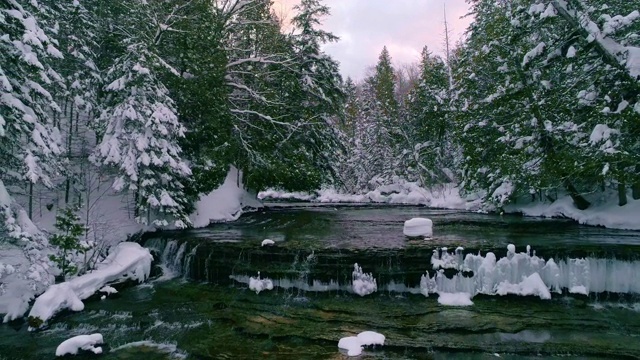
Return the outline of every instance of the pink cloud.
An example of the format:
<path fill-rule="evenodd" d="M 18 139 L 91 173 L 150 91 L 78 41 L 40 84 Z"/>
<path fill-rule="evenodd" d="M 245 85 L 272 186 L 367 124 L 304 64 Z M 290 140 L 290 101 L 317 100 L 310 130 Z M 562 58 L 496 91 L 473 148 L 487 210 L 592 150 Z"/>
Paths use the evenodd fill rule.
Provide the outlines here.
<path fill-rule="evenodd" d="M 342 75 L 359 79 L 364 76 L 366 68 L 375 64 L 382 47 L 386 45 L 395 63 L 400 64 L 418 61 L 421 49 L 426 45 L 436 54 L 442 54 L 444 50 L 443 42 L 444 27 L 443 22 L 445 4 L 451 35 L 451 42 L 454 43 L 459 40 L 470 22 L 469 18 L 461 19 L 468 11 L 466 0 L 327 0 L 324 3 L 331 8 L 332 15 L 324 20 L 323 28 L 341 37 L 342 41 L 326 45 L 324 50 L 340 62 Z M 274 9 L 290 9 L 299 1 L 293 0 L 275 0 Z"/>

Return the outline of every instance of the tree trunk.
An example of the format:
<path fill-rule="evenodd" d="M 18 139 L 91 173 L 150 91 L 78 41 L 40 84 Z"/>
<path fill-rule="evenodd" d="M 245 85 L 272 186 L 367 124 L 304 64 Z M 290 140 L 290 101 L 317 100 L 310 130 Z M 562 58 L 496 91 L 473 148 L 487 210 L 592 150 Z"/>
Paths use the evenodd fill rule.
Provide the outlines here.
<path fill-rule="evenodd" d="M 73 129 L 73 107 L 70 107 L 69 126 L 69 130 L 67 136 L 67 158 L 71 159 L 71 149 Z M 69 203 L 70 190 L 71 180 L 69 176 L 67 176 L 67 178 L 65 186 L 65 204 Z"/>
<path fill-rule="evenodd" d="M 565 180 L 564 185 L 566 189 L 571 197 L 576 207 L 580 210 L 585 210 L 591 205 L 589 201 L 585 199 L 582 195 L 579 194 L 577 190 L 569 180 Z"/>
<path fill-rule="evenodd" d="M 29 219 L 33 219 L 33 182 L 29 182 L 29 198 L 28 213 Z"/>
<path fill-rule="evenodd" d="M 635 200 L 640 200 L 640 179 L 637 179 L 632 185 L 632 198 Z M 635 169 L 636 175 L 636 176 L 640 176 L 640 165 L 636 165 Z"/>
<path fill-rule="evenodd" d="M 619 206 L 623 206 L 627 204 L 626 186 L 625 185 L 624 183 L 619 183 L 617 187 L 618 191 Z"/>

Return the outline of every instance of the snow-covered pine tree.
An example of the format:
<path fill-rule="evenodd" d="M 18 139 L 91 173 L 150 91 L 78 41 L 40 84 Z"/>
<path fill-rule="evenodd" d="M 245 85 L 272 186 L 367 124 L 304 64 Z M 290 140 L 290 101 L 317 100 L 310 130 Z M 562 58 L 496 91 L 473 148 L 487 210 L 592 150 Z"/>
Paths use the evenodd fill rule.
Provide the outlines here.
<path fill-rule="evenodd" d="M 29 1 L 13 0 L 3 2 L 0 6 L 0 31 L 3 35 L 0 39 L 0 166 L 2 170 L 0 177 L 8 186 L 27 183 L 31 194 L 35 183 L 41 183 L 48 187 L 52 185 L 51 178 L 60 172 L 62 160 L 62 151 L 60 133 L 53 120 L 53 114 L 60 111 L 50 91 L 60 85 L 60 77 L 51 67 L 52 62 L 62 58 L 54 40 L 40 26 L 39 18 L 47 11 L 44 5 Z"/>
<path fill-rule="evenodd" d="M 500 4 L 481 0 L 473 2 L 475 18 L 464 52 L 459 81 L 464 84 L 461 94 L 466 103 L 462 108 L 460 133 L 466 156 L 465 184 L 467 188 L 479 187 L 488 190 L 488 196 L 499 203 L 506 201 L 513 195 L 542 194 L 562 187 L 572 196 L 577 207 L 583 209 L 590 205 L 580 194 L 593 191 L 609 178 L 620 182 L 637 180 L 634 169 L 637 157 L 623 146 L 622 135 L 632 131 L 630 103 L 634 101 L 634 82 L 616 62 L 607 61 L 611 56 L 604 55 L 596 38 L 606 36 L 606 30 L 591 34 L 561 15 L 566 4 L 554 1 L 518 1 Z M 611 15 L 602 15 L 603 29 L 614 23 L 632 23 L 628 17 L 621 16 L 610 22 Z M 591 2 L 587 7 L 591 12 L 609 9 Z M 594 30 L 600 26 L 594 23 L 587 28 Z M 577 24 L 589 18 L 583 14 Z M 573 8 L 571 14 L 578 14 Z"/>
<path fill-rule="evenodd" d="M 70 160 L 69 166 L 65 169 L 64 194 L 65 203 L 69 203 L 76 193 L 79 204 L 86 191 L 85 187 L 88 181 L 85 177 L 88 164 L 88 156 L 96 142 L 89 129 L 94 125 L 91 120 L 97 112 L 97 101 L 98 91 L 101 84 L 101 74 L 96 64 L 99 47 L 98 40 L 100 22 L 97 16 L 95 3 L 80 0 L 71 2 L 50 1 L 51 12 L 49 16 L 49 21 L 59 40 L 59 48 L 64 55 L 65 59 L 56 63 L 55 68 L 62 77 L 65 86 L 55 96 L 63 111 L 55 116 L 55 120 L 62 133 L 66 155 Z M 84 6 L 88 3 L 89 7 Z"/>
<path fill-rule="evenodd" d="M 293 70 L 297 79 L 297 86 L 293 89 L 281 89 L 285 93 L 291 91 L 293 97 L 288 110 L 295 122 L 300 125 L 296 135 L 300 147 L 306 150 L 306 165 L 309 178 L 320 179 L 320 183 L 330 183 L 335 176 L 334 167 L 338 161 L 336 156 L 341 148 L 338 137 L 345 98 L 342 79 L 337 62 L 320 49 L 324 44 L 339 40 L 336 36 L 320 28 L 322 19 L 329 14 L 329 8 L 319 0 L 303 0 L 293 9 L 298 13 L 291 21 L 296 30 L 289 38 L 293 48 L 294 60 Z"/>
<path fill-rule="evenodd" d="M 426 46 L 422 52 L 420 64 L 420 74 L 417 85 L 409 94 L 407 109 L 408 124 L 406 134 L 408 148 L 403 152 L 404 161 L 412 176 L 418 178 L 426 186 L 452 181 L 449 169 L 451 165 L 451 150 L 447 145 L 453 128 L 450 107 L 449 83 L 447 66 L 440 57 L 432 55 Z"/>
<path fill-rule="evenodd" d="M 185 129 L 179 121 L 174 102 L 162 80 L 165 73 L 179 74 L 156 53 L 164 31 L 170 28 L 171 21 L 185 6 L 182 2 L 149 3 L 143 0 L 120 4 L 129 9 L 130 17 L 116 19 L 122 23 L 114 28 L 121 44 L 126 47 L 123 53 L 116 57 L 104 76 L 106 85 L 103 89 L 106 93 L 98 120 L 101 137 L 91 159 L 97 165 L 116 169 L 113 187 L 116 191 L 128 190 L 134 194 L 136 220 L 141 223 L 167 226 L 170 219 L 175 227 L 182 228 L 189 225 L 188 210 L 189 202 L 185 195 L 185 184 L 191 174 L 190 167 L 183 158 L 179 140 L 185 135 Z"/>
<path fill-rule="evenodd" d="M 135 193 L 137 220 L 142 223 L 148 223 L 152 215 L 152 209 L 170 216 L 177 228 L 186 227 L 189 223 L 187 211 L 187 201 L 183 193 L 185 180 L 191 173 L 189 166 L 182 158 L 178 139 L 184 136 L 185 130 L 178 120 L 176 109 L 166 87 L 158 78 L 159 66 L 157 58 L 140 44 L 131 44 L 128 49 L 128 53 L 120 57 L 106 75 L 108 84 L 104 90 L 111 93 L 109 101 L 103 105 L 103 109 L 98 121 L 104 124 L 105 132 L 93 156 L 93 161 L 99 165 L 116 167 L 117 177 L 113 184 L 114 190 L 129 190 Z M 153 219 L 154 224 L 164 226 L 168 225 L 166 218 Z"/>

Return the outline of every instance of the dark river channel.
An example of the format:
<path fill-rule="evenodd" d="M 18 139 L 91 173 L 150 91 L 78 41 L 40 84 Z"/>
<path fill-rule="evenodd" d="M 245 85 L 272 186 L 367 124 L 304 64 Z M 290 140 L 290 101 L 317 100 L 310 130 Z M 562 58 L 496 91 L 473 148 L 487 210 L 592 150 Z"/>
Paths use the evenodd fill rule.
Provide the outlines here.
<path fill-rule="evenodd" d="M 88 300 L 84 312 L 60 314 L 52 320 L 46 330 L 30 333 L 25 323 L 0 324 L 0 359 L 53 359 L 57 345 L 70 336 L 100 332 L 106 342 L 102 356 L 82 354 L 75 359 L 348 359 L 337 346 L 339 338 L 370 330 L 386 335 L 385 346 L 366 347 L 359 359 L 640 359 L 640 232 L 581 226 L 571 221 L 504 216 L 400 206 L 346 206 L 303 204 L 272 204 L 265 211 L 243 215 L 237 222 L 212 225 L 205 229 L 148 234 L 140 241 L 154 253 L 155 264 L 151 279 L 145 284 L 125 288 L 105 300 Z M 428 217 L 434 222 L 433 239 L 410 239 L 403 236 L 403 222 L 414 217 Z M 551 291 L 551 299 L 516 294 L 527 286 L 517 284 L 535 271 Z M 376 292 L 361 296 L 352 287 L 355 262 L 376 280 Z M 449 306 L 438 303 L 439 293 L 469 292 L 473 306 Z M 257 293 L 249 288 L 252 276 L 256 280 L 260 271 L 260 280 L 270 279 L 273 289 Z M 514 284 L 512 292 L 501 296 L 493 290 L 503 281 Z M 262 239 L 272 239 L 276 245 L 261 247 Z M 508 244 L 515 244 L 516 253 L 508 253 Z M 493 252 L 498 264 L 493 265 L 488 252 Z"/>

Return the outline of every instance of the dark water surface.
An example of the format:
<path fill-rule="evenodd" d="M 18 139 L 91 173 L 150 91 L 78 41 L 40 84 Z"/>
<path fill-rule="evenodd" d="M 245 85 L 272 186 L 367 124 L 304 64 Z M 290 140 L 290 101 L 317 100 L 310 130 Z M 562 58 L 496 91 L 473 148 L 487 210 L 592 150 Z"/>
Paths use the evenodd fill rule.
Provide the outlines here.
<path fill-rule="evenodd" d="M 214 224 L 211 228 L 153 235 L 143 241 L 154 252 L 165 275 L 146 284 L 128 288 L 105 300 L 88 301 L 83 312 L 62 314 L 52 320 L 49 329 L 31 334 L 19 323 L 0 326 L 0 359 L 52 359 L 57 345 L 70 336 L 100 332 L 107 343 L 102 359 L 162 359 L 181 358 L 204 359 L 342 359 L 348 357 L 337 348 L 338 339 L 370 329 L 386 335 L 385 347 L 366 348 L 360 359 L 525 359 L 532 358 L 611 359 L 640 358 L 640 300 L 634 289 L 623 293 L 553 294 L 551 301 L 536 297 L 475 295 L 472 307 L 454 307 L 439 305 L 435 294 L 425 297 L 419 292 L 420 276 L 432 268 L 430 261 L 434 248 L 463 246 L 466 253 L 494 251 L 498 257 L 505 256 L 507 244 L 513 243 L 520 252 L 530 244 L 541 257 L 557 259 L 587 257 L 628 264 L 628 278 L 640 277 L 636 271 L 640 249 L 640 233 L 581 226 L 566 220 L 548 220 L 425 209 L 418 207 L 358 206 L 315 206 L 296 204 L 248 215 L 231 224 Z M 378 292 L 361 297 L 350 289 L 351 274 L 355 261 L 377 278 Z M 403 221 L 418 216 L 434 220 L 434 238 L 429 240 L 406 239 L 402 234 Z M 257 294 L 247 288 L 248 277 L 258 273 L 275 280 L 275 289 Z M 265 237 L 276 241 L 275 247 L 259 247 Z"/>

